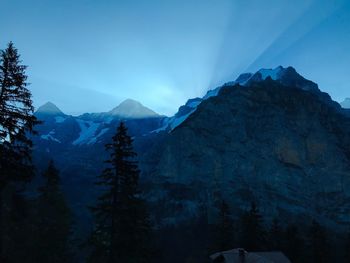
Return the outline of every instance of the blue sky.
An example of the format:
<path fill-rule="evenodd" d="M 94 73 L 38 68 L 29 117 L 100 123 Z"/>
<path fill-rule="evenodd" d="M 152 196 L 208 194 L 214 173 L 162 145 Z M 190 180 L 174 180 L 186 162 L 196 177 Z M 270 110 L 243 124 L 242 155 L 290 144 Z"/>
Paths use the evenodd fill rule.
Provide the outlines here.
<path fill-rule="evenodd" d="M 321 89 L 327 92 L 336 100 L 340 101 L 350 96 L 350 1 L 344 0 L 207 0 L 100 0 L 0 0 L 1 13 L 0 20 L 0 46 L 4 48 L 7 42 L 13 41 L 20 51 L 24 63 L 29 65 L 28 73 L 35 104 L 39 106 L 47 101 L 52 101 L 66 113 L 96 112 L 109 110 L 127 98 L 133 98 L 160 113 L 170 115 L 190 98 L 204 95 L 207 90 L 237 77 L 240 73 L 279 66 L 293 66 L 304 76 L 318 83 Z"/>

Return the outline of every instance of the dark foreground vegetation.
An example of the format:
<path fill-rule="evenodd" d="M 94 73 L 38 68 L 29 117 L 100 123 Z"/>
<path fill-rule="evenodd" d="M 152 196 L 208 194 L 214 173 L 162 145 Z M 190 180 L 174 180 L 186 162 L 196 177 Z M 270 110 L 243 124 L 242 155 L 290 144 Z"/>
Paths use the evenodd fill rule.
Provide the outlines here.
<path fill-rule="evenodd" d="M 159 262 L 208 262 L 211 253 L 243 246 L 247 251 L 272 250 L 281 250 L 294 262 L 350 262 L 350 234 L 336 234 L 323 227 L 315 220 L 301 226 L 275 220 L 267 223 L 255 203 L 242 215 L 235 215 L 224 199 L 216 202 L 217 216 L 211 221 L 204 207 L 202 214 L 184 223 L 162 226 L 152 225 L 152 213 L 149 209 L 144 195 L 139 186 L 139 177 L 140 173 L 133 148 L 133 140 L 128 134 L 127 127 L 121 122 L 110 144 L 105 145 L 110 156 L 105 165 L 106 169 L 96 177 L 96 186 L 100 192 L 99 198 L 90 208 L 95 220 L 90 234 L 86 240 L 76 235 L 74 214 L 66 200 L 60 185 L 59 169 L 55 167 L 54 161 L 48 162 L 46 172 L 37 175 L 31 161 L 32 144 L 30 135 L 35 134 L 35 126 L 38 122 L 34 116 L 34 110 L 25 72 L 26 67 L 22 65 L 17 51 L 11 42 L 0 54 L 0 263 L 13 263 L 104 262 L 134 263 Z M 34 178 L 39 182 L 35 186 L 31 183 Z"/>

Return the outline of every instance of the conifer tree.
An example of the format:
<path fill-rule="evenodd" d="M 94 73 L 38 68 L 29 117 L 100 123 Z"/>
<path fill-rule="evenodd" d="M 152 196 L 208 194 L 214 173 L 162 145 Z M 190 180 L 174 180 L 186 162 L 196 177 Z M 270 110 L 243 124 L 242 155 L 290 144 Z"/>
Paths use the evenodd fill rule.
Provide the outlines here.
<path fill-rule="evenodd" d="M 27 179 L 33 172 L 31 161 L 31 153 L 32 143 L 27 134 L 33 132 L 33 127 L 37 122 L 33 114 L 34 110 L 32 105 L 31 94 L 27 87 L 28 86 L 26 72 L 25 74 L 26 66 L 21 65 L 20 55 L 11 41 L 5 50 L 0 51 L 0 168 L 1 172 L 0 181 L 0 190 L 10 181 Z"/>
<path fill-rule="evenodd" d="M 13 182 L 26 182 L 34 175 L 31 159 L 32 142 L 28 136 L 29 133 L 33 133 L 33 127 L 37 122 L 33 114 L 34 110 L 32 105 L 31 94 L 27 87 L 28 86 L 26 72 L 25 74 L 26 66 L 21 64 L 20 56 L 17 50 L 11 41 L 5 50 L 0 50 L 0 261 L 4 263 L 3 252 L 4 230 L 3 218 L 7 216 L 4 214 L 3 193 L 6 186 Z"/>
<path fill-rule="evenodd" d="M 35 243 L 35 238 L 38 232 L 33 229 L 33 214 L 34 210 L 33 201 L 28 198 L 21 188 L 14 189 L 15 184 L 10 184 L 5 188 L 4 195 L 4 203 L 5 201 L 3 224 L 6 226 L 3 230 L 3 234 L 5 242 L 3 244 L 3 262 L 18 263 L 37 263 L 32 259 L 33 247 Z"/>
<path fill-rule="evenodd" d="M 114 137 L 112 139 L 112 143 L 106 145 L 106 149 L 110 152 L 110 158 L 107 162 L 108 166 L 99 177 L 97 184 L 101 186 L 103 193 L 99 196 L 97 204 L 92 210 L 95 216 L 95 228 L 92 234 L 90 241 L 92 245 L 92 252 L 89 258 L 89 262 L 107 262 L 112 263 L 116 262 L 131 263 L 135 263 L 150 262 L 149 238 L 150 234 L 150 226 L 147 212 L 145 202 L 141 197 L 138 187 L 139 173 L 138 165 L 135 159 L 136 157 L 132 144 L 133 140 L 128 134 L 125 124 L 121 122 Z"/>
<path fill-rule="evenodd" d="M 72 259 L 72 254 L 70 248 L 71 224 L 72 222 L 70 209 L 68 207 L 63 194 L 61 190 L 59 172 L 54 165 L 54 161 L 50 161 L 47 170 L 43 173 L 44 183 L 38 190 L 39 194 L 36 206 L 36 212 L 34 220 L 35 224 L 34 229 L 35 234 L 33 253 L 34 262 L 40 263 L 53 262 L 51 263 L 70 262 Z"/>
<path fill-rule="evenodd" d="M 275 218 L 272 223 L 268 233 L 268 246 L 270 250 L 279 250 L 282 248 L 283 236 L 283 230 L 277 218 Z"/>
<path fill-rule="evenodd" d="M 306 255 L 303 252 L 304 246 L 304 242 L 298 229 L 295 225 L 291 224 L 292 225 L 288 225 L 285 231 L 284 239 L 285 239 L 283 246 L 283 251 L 291 261 L 296 263 L 301 262 L 302 262 L 302 257 Z"/>
<path fill-rule="evenodd" d="M 264 248 L 265 244 L 265 235 L 266 235 L 263 224 L 263 219 L 255 203 L 253 202 L 249 211 L 245 213 L 242 217 L 241 221 L 241 225 L 240 242 L 243 248 L 250 250 L 260 250 Z"/>
<path fill-rule="evenodd" d="M 342 248 L 344 252 L 343 255 L 344 259 L 343 261 L 347 263 L 350 263 L 350 233 L 349 230 L 346 234 L 345 241 L 344 239 L 344 244 Z"/>
<path fill-rule="evenodd" d="M 326 231 L 317 221 L 313 220 L 310 229 L 310 236 L 311 256 L 312 262 L 323 263 L 330 262 L 329 260 L 330 250 L 327 237 Z"/>
<path fill-rule="evenodd" d="M 223 199 L 219 208 L 219 218 L 214 230 L 215 231 L 214 236 L 214 246 L 215 252 L 220 251 L 229 250 L 227 249 L 232 249 L 234 244 L 234 226 L 233 221 L 231 217 L 231 213 L 228 205 Z"/>

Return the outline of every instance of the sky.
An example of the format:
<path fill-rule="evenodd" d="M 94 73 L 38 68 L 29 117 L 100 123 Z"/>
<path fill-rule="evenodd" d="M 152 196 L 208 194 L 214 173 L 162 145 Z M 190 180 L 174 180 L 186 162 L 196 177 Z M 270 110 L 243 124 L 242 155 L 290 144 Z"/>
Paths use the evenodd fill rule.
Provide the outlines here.
<path fill-rule="evenodd" d="M 161 114 L 171 115 L 190 98 L 203 96 L 208 90 L 235 79 L 240 73 L 257 71 L 261 68 L 273 68 L 279 66 L 292 66 L 305 77 L 319 84 L 320 89 L 330 94 L 334 100 L 341 101 L 346 97 L 350 97 L 350 1 L 344 0 L 159 0 L 0 0 L 0 48 L 4 48 L 9 41 L 13 41 L 20 53 L 24 64 L 29 66 L 27 71 L 34 102 L 36 108 L 48 101 L 55 103 L 61 110 L 68 114 L 109 111 L 127 98 L 132 98 Z"/>

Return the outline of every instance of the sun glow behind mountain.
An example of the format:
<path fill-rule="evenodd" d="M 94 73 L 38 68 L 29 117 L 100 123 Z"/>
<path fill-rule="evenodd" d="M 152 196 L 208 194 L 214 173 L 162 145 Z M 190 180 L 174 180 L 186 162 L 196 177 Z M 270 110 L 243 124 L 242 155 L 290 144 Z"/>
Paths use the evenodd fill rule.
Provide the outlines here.
<path fill-rule="evenodd" d="M 350 53 L 346 51 L 350 43 L 349 3 L 345 0 L 327 1 L 305 0 L 289 1 L 228 0 L 218 1 L 114 1 L 98 2 L 89 0 L 46 2 L 38 0 L 33 1 L 5 0 L 3 7 L 12 11 L 0 17 L 1 46 L 12 39 L 23 55 L 24 63 L 30 66 L 28 71 L 36 106 L 49 100 L 54 102 L 66 113 L 99 112 L 110 110 L 126 98 L 132 98 L 161 114 L 172 115 L 187 99 L 204 95 L 208 89 L 234 79 L 241 73 L 248 71 L 254 72 L 260 68 L 274 68 L 279 65 L 287 66 L 292 65 L 305 76 L 318 82 L 321 88 L 339 101 L 348 96 L 347 92 L 349 77 L 345 72 L 350 66 Z M 6 23 L 13 20 L 17 23 Z"/>

